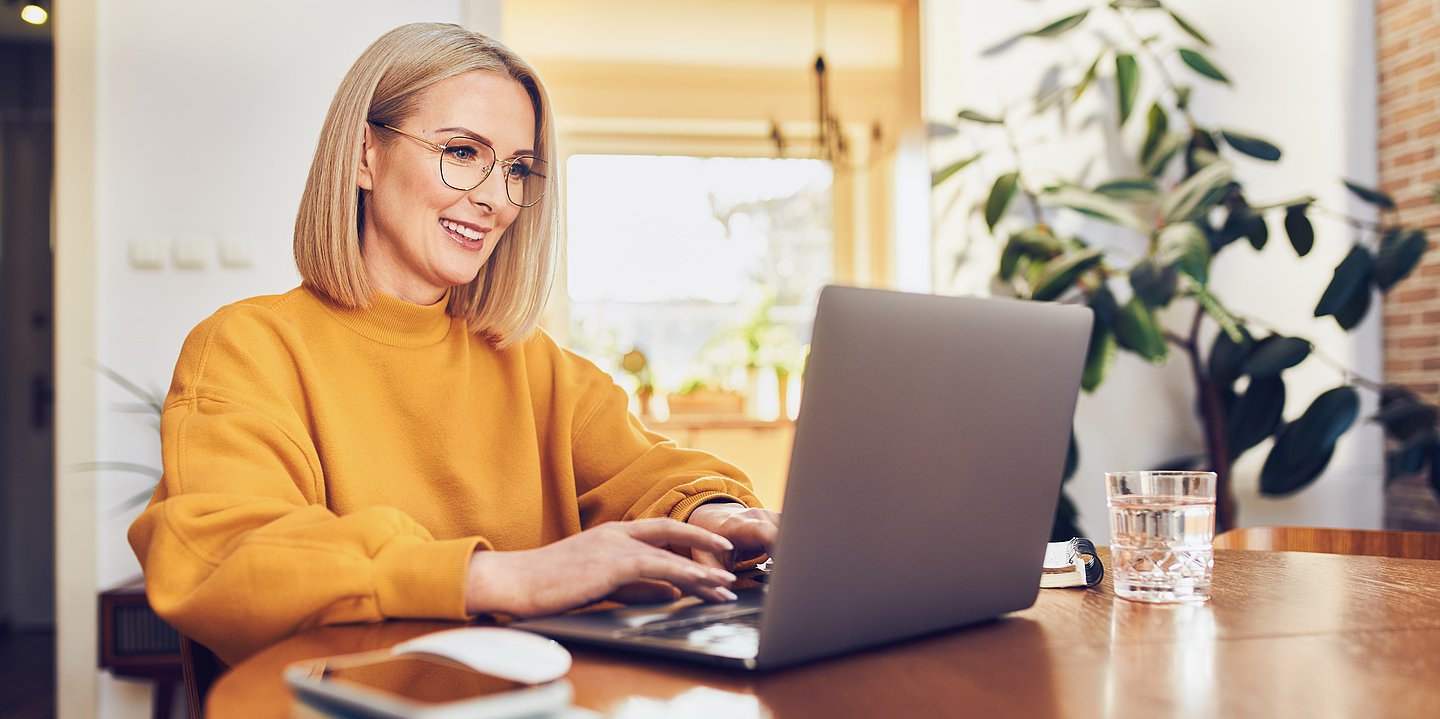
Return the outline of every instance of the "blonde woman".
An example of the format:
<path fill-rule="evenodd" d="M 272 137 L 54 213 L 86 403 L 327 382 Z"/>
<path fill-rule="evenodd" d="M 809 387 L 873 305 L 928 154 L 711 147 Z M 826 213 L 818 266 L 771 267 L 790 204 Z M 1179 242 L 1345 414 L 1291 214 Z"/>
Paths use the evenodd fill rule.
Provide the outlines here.
<path fill-rule="evenodd" d="M 558 612 L 608 597 L 659 600 L 690 592 L 712 602 L 732 599 L 733 564 L 766 552 L 776 536 L 778 516 L 760 507 L 742 471 L 710 455 L 678 448 L 628 415 L 625 393 L 592 364 L 560 348 L 536 326 L 551 279 L 557 240 L 553 118 L 542 84 L 527 64 L 498 42 L 452 25 L 414 24 L 392 30 L 367 49 L 345 77 L 325 121 L 295 224 L 295 256 L 304 285 L 282 295 L 253 298 L 222 308 L 192 331 L 182 349 L 162 419 L 164 478 L 128 536 L 143 566 L 151 605 L 169 622 L 231 663 L 274 641 L 316 625 L 402 618 L 463 619 L 482 612 L 527 616 Z"/>

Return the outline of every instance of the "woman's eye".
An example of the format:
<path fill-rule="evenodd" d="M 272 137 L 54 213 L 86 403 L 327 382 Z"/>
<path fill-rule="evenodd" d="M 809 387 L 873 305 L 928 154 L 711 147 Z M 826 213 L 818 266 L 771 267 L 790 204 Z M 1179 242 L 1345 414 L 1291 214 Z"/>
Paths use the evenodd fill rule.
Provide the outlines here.
<path fill-rule="evenodd" d="M 510 179 L 519 180 L 527 179 L 533 174 L 533 170 L 521 160 L 516 160 L 511 163 L 508 168 L 508 174 Z"/>
<path fill-rule="evenodd" d="M 466 145 L 450 145 L 445 148 L 445 155 L 447 159 L 456 163 L 465 164 L 470 164 L 475 162 L 480 155 L 478 149 L 472 146 Z"/>

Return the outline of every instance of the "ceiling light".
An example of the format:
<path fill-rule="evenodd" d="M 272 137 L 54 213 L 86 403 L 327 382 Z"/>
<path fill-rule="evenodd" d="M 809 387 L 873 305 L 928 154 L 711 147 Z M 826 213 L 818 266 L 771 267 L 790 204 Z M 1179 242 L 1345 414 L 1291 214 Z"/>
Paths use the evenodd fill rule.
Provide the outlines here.
<path fill-rule="evenodd" d="M 30 4 L 22 8 L 20 14 L 21 18 L 26 22 L 35 25 L 43 25 L 48 19 L 48 14 L 46 10 L 38 5 Z"/>

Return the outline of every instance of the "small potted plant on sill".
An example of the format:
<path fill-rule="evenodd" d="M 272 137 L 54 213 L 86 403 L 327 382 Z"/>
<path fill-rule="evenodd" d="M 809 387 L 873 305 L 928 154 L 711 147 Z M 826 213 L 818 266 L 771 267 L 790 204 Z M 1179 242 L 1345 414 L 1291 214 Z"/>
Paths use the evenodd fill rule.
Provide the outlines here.
<path fill-rule="evenodd" d="M 620 362 L 622 369 L 636 378 L 637 384 L 635 393 L 639 406 L 639 412 L 642 417 L 652 416 L 651 405 L 654 393 L 653 374 L 649 366 L 647 357 L 639 348 L 633 348 L 624 354 Z"/>

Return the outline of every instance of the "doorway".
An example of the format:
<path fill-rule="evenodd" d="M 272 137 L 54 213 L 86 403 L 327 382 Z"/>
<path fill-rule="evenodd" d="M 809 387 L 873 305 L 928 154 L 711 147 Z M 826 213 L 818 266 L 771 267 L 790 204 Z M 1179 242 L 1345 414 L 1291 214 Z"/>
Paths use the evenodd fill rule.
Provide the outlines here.
<path fill-rule="evenodd" d="M 47 717 L 55 714 L 54 509 L 53 238 L 54 67 L 50 24 L 30 25 L 18 21 L 18 4 L 0 6 L 0 99 L 0 706 L 7 707 L 7 717 Z"/>

